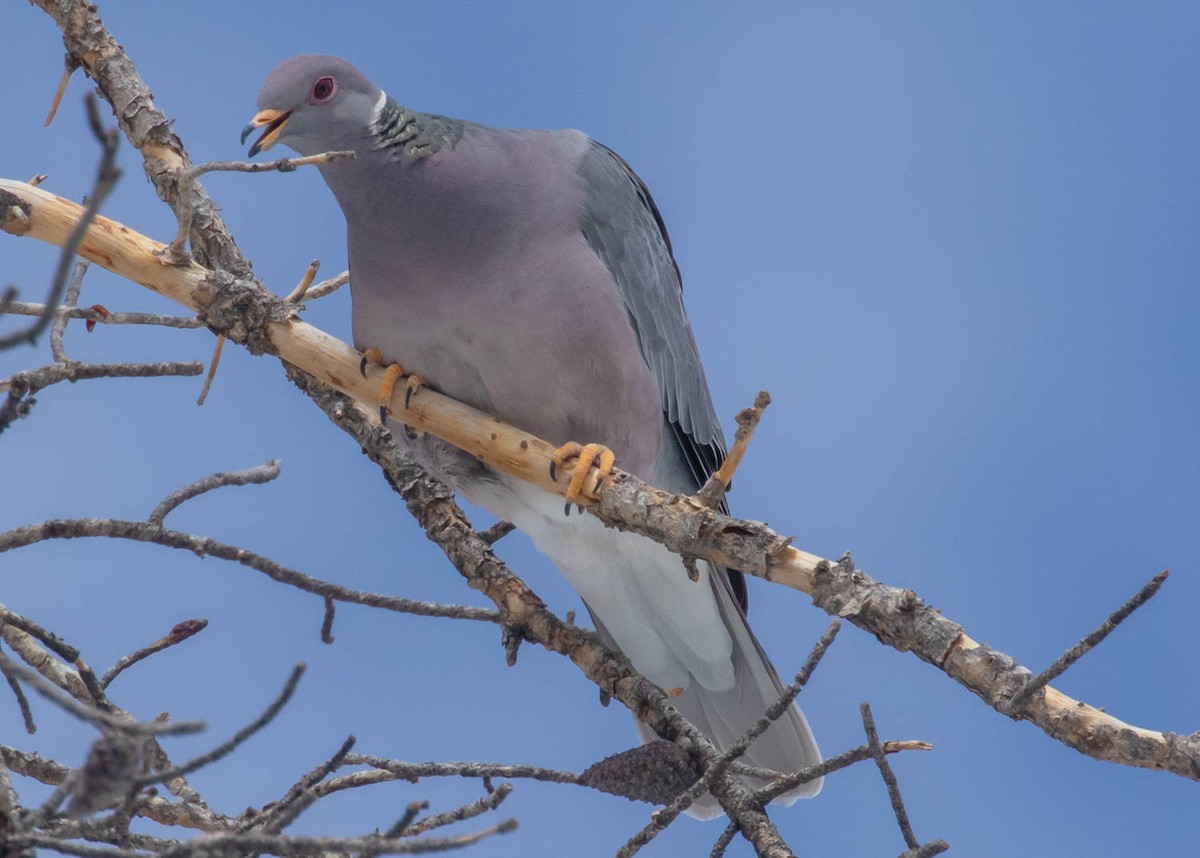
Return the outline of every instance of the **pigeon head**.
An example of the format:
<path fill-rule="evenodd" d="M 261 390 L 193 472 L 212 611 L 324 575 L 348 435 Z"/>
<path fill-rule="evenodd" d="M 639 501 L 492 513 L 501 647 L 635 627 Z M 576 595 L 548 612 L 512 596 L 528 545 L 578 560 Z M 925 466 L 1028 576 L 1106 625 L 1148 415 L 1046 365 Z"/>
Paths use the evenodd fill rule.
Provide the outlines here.
<path fill-rule="evenodd" d="M 344 146 L 346 140 L 365 132 L 386 101 L 386 95 L 347 61 L 333 56 L 312 54 L 296 56 L 283 61 L 269 73 L 259 93 L 257 104 L 259 111 L 242 132 L 242 144 L 258 128 L 264 129 L 248 151 L 252 156 L 280 142 L 305 156 Z"/>

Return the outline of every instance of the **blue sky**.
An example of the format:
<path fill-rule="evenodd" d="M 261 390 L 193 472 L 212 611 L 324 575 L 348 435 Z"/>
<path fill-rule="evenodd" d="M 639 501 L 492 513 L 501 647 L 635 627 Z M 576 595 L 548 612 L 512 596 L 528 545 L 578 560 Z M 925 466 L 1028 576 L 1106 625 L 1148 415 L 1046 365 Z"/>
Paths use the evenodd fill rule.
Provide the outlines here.
<path fill-rule="evenodd" d="M 871 575 L 915 590 L 972 634 L 1039 670 L 1162 568 L 1173 573 L 1161 595 L 1055 685 L 1135 725 L 1184 733 L 1198 729 L 1200 656 L 1190 632 L 1200 607 L 1199 280 L 1200 7 L 1187 3 L 819 3 L 759 5 L 484 3 L 213 3 L 101 2 L 101 14 L 151 86 L 195 161 L 234 158 L 261 79 L 278 59 L 307 50 L 342 54 L 412 107 L 513 127 L 579 127 L 621 152 L 652 188 L 674 240 L 688 305 L 719 412 L 729 417 L 764 387 L 774 398 L 730 496 L 736 511 L 795 534 L 798 547 L 832 557 L 848 549 Z M 118 679 L 113 697 L 139 715 L 208 719 L 212 737 L 175 742 L 180 758 L 229 734 L 261 709 L 299 659 L 310 665 L 296 700 L 274 725 L 233 757 L 193 778 L 221 811 L 268 802 L 354 732 L 361 751 L 400 758 L 534 763 L 578 770 L 634 741 L 627 713 L 597 706 L 595 689 L 565 660 L 527 646 L 510 670 L 493 627 L 341 609 L 331 648 L 318 642 L 321 604 L 237 567 L 144 546 L 82 542 L 38 546 L 0 558 L 0 600 L 61 633 L 100 668 L 190 616 L 211 620 L 202 636 Z M 207 406 L 194 407 L 200 380 L 85 382 L 44 391 L 32 416 L 0 439 L 0 529 L 57 516 L 144 517 L 167 491 L 213 471 L 283 459 L 283 476 L 271 486 L 225 490 L 190 503 L 168 519 L 177 527 L 243 545 L 322 578 L 406 596 L 478 604 L 356 447 L 286 382 L 277 363 L 228 349 Z M 861 743 L 857 703 L 870 700 L 884 737 L 928 739 L 936 750 L 895 761 L 918 836 L 947 838 L 958 854 L 1193 855 L 1196 785 L 1177 777 L 1093 761 L 995 713 L 935 669 L 847 627 L 801 700 L 827 754 Z M 0 13 L 0 52 L 18 65 L 0 97 L 6 127 L 0 175 L 20 179 L 46 171 L 50 190 L 75 199 L 88 191 L 97 151 L 83 129 L 78 75 L 51 130 L 40 124 L 61 68 L 62 46 L 53 23 L 35 8 L 9 3 Z M 330 275 L 344 268 L 344 222 L 315 170 L 288 175 L 211 175 L 205 183 L 263 283 L 286 294 L 314 256 Z M 609 855 L 646 821 L 650 808 L 576 789 L 520 783 L 504 807 L 523 827 L 473 853 Z M 865 765 L 829 779 L 821 796 L 775 815 L 794 849 L 821 855 L 894 855 L 903 850 L 876 771 Z M 409 801 L 428 798 L 440 809 L 478 797 L 474 783 L 426 781 L 332 799 L 303 816 L 296 831 L 353 834 L 388 825 Z M 751 621 L 782 673 L 794 671 L 827 621 L 801 593 L 753 586 Z M 82 360 L 208 359 L 211 334 L 104 327 L 68 332 L 68 353 Z M 175 229 L 128 146 L 106 214 L 165 241 Z M 39 704 L 40 734 L 25 739 L 14 704 L 0 702 L 0 738 L 74 763 L 82 760 L 88 734 Z M 501 553 L 560 614 L 580 606 L 572 591 L 521 536 L 502 541 Z M 3 238 L 0 280 L 39 296 L 57 257 L 51 248 Z M 147 291 L 93 269 L 83 299 L 115 309 L 170 310 Z M 720 827 L 681 819 L 647 855 L 706 854 Z M 309 307 L 307 320 L 348 338 L 348 294 Z M 0 353 L 0 375 L 49 361 L 46 346 Z"/>

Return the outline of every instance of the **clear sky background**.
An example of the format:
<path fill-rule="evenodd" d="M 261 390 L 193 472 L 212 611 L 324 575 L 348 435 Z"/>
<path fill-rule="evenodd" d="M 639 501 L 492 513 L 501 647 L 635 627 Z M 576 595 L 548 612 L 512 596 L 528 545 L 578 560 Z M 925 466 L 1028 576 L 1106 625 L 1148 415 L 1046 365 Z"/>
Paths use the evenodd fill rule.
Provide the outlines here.
<path fill-rule="evenodd" d="M 1055 685 L 1137 726 L 1186 733 L 1200 729 L 1197 556 L 1200 552 L 1200 250 L 1200 7 L 1193 3 L 787 3 L 754 5 L 659 3 L 154 3 L 100 2 L 102 17 L 134 60 L 195 161 L 235 158 L 263 76 L 282 57 L 312 50 L 346 55 L 402 103 L 500 126 L 581 128 L 621 152 L 652 188 L 670 229 L 718 412 L 729 419 L 763 387 L 775 397 L 730 496 L 735 511 L 796 535 L 797 546 L 830 557 L 849 549 L 870 575 L 916 592 L 981 639 L 1038 671 L 1162 568 L 1173 572 L 1161 595 Z M 265 733 L 193 780 L 222 812 L 270 801 L 353 732 L 361 751 L 399 758 L 530 763 L 577 770 L 634 742 L 634 728 L 621 706 L 598 707 L 596 690 L 567 661 L 527 645 L 510 670 L 493 626 L 341 608 L 332 647 L 318 642 L 322 603 L 237 566 L 145 546 L 90 541 L 42 545 L 0 557 L 0 600 L 64 635 L 99 669 L 191 616 L 211 620 L 202 636 L 123 675 L 110 690 L 135 715 L 208 719 L 209 736 L 172 744 L 179 758 L 217 742 L 261 710 L 298 660 L 310 665 L 295 701 Z M 87 382 L 45 390 L 31 416 L 0 438 L 0 529 L 59 516 L 145 517 L 166 492 L 211 472 L 282 458 L 284 475 L 270 486 L 228 489 L 187 504 L 168 520 L 176 527 L 242 545 L 319 577 L 404 596 L 478 604 L 358 449 L 285 380 L 278 364 L 229 347 L 207 406 L 195 408 L 200 379 Z M 894 760 L 919 838 L 945 837 L 958 855 L 1195 855 L 1197 783 L 1092 760 L 994 712 L 934 668 L 846 627 L 801 700 L 826 754 L 860 744 L 859 701 L 871 701 L 884 737 L 928 739 L 936 750 Z M 40 126 L 63 61 L 58 30 L 38 9 L 10 2 L 0 9 L 0 54 L 6 58 L 0 174 L 17 180 L 47 171 L 49 190 L 77 199 L 89 190 L 98 151 L 83 129 L 84 78 L 76 75 L 54 127 Z M 286 294 L 314 256 L 329 275 L 345 268 L 343 218 L 315 170 L 285 175 L 214 175 L 204 181 L 263 283 Z M 520 783 L 504 807 L 523 827 L 472 854 L 610 855 L 649 818 L 650 807 L 570 787 Z M 828 779 L 822 796 L 774 815 L 793 847 L 808 855 L 891 856 L 903 851 L 878 774 L 868 763 Z M 444 809 L 479 796 L 477 783 L 424 781 L 327 799 L 300 820 L 296 832 L 356 834 L 389 825 L 412 799 Z M 755 582 L 750 619 L 783 674 L 796 670 L 827 620 L 802 594 Z M 71 327 L 67 351 L 79 360 L 209 359 L 208 332 Z M 36 701 L 40 733 L 25 738 L 13 701 L 0 699 L 0 740 L 79 764 L 91 735 Z M 142 176 L 140 155 L 125 146 L 124 175 L 104 213 L 165 241 L 175 223 Z M 53 248 L 0 236 L 0 280 L 40 297 L 57 256 Z M 515 534 L 499 550 L 560 616 L 580 603 L 552 567 Z M 92 269 L 82 303 L 172 311 L 147 291 Z M 706 855 L 721 826 L 681 819 L 646 855 Z M 311 305 L 306 319 L 348 339 L 349 294 Z M 46 345 L 0 353 L 0 375 L 50 361 Z"/>

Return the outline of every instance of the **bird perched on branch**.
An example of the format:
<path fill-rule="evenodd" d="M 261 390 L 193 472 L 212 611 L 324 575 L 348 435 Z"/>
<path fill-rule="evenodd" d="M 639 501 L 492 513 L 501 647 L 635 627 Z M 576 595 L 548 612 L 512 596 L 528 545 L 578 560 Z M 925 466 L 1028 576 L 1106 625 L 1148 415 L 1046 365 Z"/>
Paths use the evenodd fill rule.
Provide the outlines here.
<path fill-rule="evenodd" d="M 559 445 L 557 479 L 572 479 L 568 501 L 594 463 L 606 474 L 616 456 L 623 468 L 668 491 L 693 494 L 720 465 L 726 449 L 682 299 L 681 282 L 663 219 L 646 187 L 621 156 L 579 132 L 501 129 L 416 111 L 399 104 L 346 61 L 330 56 L 304 55 L 287 59 L 270 72 L 258 96 L 258 112 L 242 136 L 261 128 L 251 155 L 280 142 L 304 155 L 353 149 L 356 159 L 319 166 L 346 218 L 355 344 L 381 363 L 390 364 L 452 397 Z M 429 436 L 404 440 L 428 469 L 459 493 L 526 532 L 581 595 L 602 638 L 629 658 L 639 672 L 666 690 L 682 689 L 675 701 L 682 714 L 723 749 L 739 738 L 781 694 L 781 682 L 746 623 L 742 575 L 702 563 L 698 581 L 690 579 L 680 558 L 647 538 L 608 529 L 592 516 L 565 514 L 561 498 L 489 469 L 475 458 Z M 794 705 L 750 746 L 744 758 L 752 765 L 790 772 L 820 762 L 819 751 L 801 711 Z M 817 781 L 797 787 L 783 802 L 817 794 Z M 721 810 L 711 799 L 695 807 L 697 815 L 714 816 Z M 657 738 L 639 725 L 644 742 Z"/>

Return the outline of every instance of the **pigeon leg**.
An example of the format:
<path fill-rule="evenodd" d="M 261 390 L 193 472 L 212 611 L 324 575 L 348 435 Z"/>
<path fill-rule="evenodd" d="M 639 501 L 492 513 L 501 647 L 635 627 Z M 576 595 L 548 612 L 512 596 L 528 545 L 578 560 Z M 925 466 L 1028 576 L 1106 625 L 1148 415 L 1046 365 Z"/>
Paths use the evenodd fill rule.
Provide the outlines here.
<path fill-rule="evenodd" d="M 615 462 L 615 455 L 609 448 L 597 443 L 584 445 L 574 442 L 568 442 L 557 449 L 550 464 L 550 477 L 557 482 L 557 472 L 573 457 L 576 461 L 566 493 L 565 514 L 569 515 L 571 504 L 576 503 L 585 498 L 583 487 L 584 482 L 593 465 L 600 471 L 600 475 L 589 495 L 597 495 L 611 475 Z"/>
<path fill-rule="evenodd" d="M 406 375 L 404 367 L 398 363 L 387 364 L 378 348 L 371 347 L 364 352 L 360 362 L 360 371 L 365 378 L 368 362 L 384 368 L 384 374 L 381 380 L 379 393 L 380 407 L 380 420 L 386 422 L 388 414 L 388 406 L 395 387 L 400 378 Z M 415 374 L 408 374 L 405 383 L 405 409 L 409 407 L 413 394 L 422 386 L 423 382 L 420 376 Z"/>

